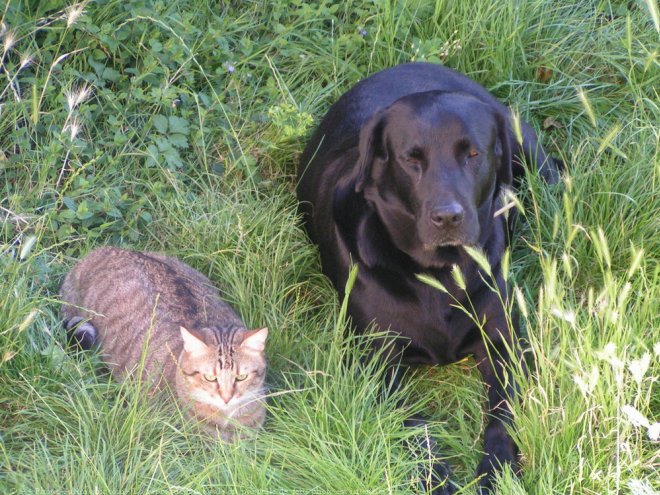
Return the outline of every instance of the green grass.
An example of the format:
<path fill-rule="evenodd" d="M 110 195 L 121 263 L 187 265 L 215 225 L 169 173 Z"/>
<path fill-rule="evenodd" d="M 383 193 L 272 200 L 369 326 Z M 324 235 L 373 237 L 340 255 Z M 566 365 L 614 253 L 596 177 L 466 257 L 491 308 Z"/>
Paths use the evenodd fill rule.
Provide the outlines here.
<path fill-rule="evenodd" d="M 529 375 L 511 369 L 520 382 L 520 401 L 514 404 L 513 432 L 522 453 L 523 475 L 502 474 L 500 494 L 647 494 L 660 492 L 660 451 L 647 428 L 660 420 L 660 143 L 658 2 L 516 0 L 459 2 L 449 1 L 247 2 L 102 0 L 85 4 L 82 15 L 58 1 L 9 1 L 0 15 L 0 493 L 59 493 L 420 493 L 418 480 L 428 474 L 408 447 L 425 431 L 400 428 L 410 411 L 430 411 L 429 427 L 447 457 L 463 493 L 473 493 L 472 476 L 480 456 L 484 393 L 473 361 L 417 372 L 403 391 L 408 410 L 395 408 L 398 396 L 379 401 L 379 366 L 358 364 L 367 342 L 346 334 L 341 302 L 320 272 L 317 254 L 300 228 L 293 195 L 296 161 L 309 133 L 335 99 L 359 79 L 381 68 L 409 60 L 428 60 L 459 69 L 482 83 L 534 125 L 550 151 L 568 164 L 565 184 L 549 189 L 531 176 L 519 192 L 526 210 L 514 236 L 509 274 L 522 322 Z M 103 244 L 166 251 L 211 276 L 250 326 L 269 325 L 269 415 L 264 432 L 240 444 L 225 445 L 206 440 L 168 398 L 148 403 L 137 384 L 118 385 L 99 372 L 98 356 L 78 357 L 65 350 L 56 292 L 66 271 L 90 249 Z"/>

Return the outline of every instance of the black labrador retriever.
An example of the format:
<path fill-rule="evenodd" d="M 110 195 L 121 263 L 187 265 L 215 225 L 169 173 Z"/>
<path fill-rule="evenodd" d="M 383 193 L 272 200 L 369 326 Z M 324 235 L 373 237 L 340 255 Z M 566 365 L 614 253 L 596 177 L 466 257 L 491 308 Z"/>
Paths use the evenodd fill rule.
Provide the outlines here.
<path fill-rule="evenodd" d="M 552 184 L 559 178 L 556 163 L 544 153 L 531 126 L 521 122 L 522 144 L 514 137 L 509 110 L 477 83 L 446 67 L 424 63 L 410 63 L 386 69 L 358 83 L 330 108 L 304 151 L 300 161 L 297 193 L 309 237 L 319 246 L 323 271 L 342 294 L 351 264 L 358 264 L 358 275 L 347 306 L 354 325 L 361 332 L 375 322 L 379 329 L 392 333 L 396 351 L 391 360 L 408 364 L 448 364 L 473 354 L 488 390 L 488 411 L 490 419 L 485 432 L 483 459 L 478 468 L 482 492 L 491 490 L 494 473 L 506 462 L 517 468 L 517 449 L 505 427 L 511 413 L 507 402 L 514 393 L 510 385 L 504 385 L 503 370 L 509 360 L 516 329 L 506 312 L 507 288 L 500 269 L 501 258 L 507 245 L 507 220 L 495 214 L 501 207 L 501 193 L 522 171 L 522 155 Z M 441 462 L 434 465 L 437 494 L 454 493 L 450 483 L 442 483 L 448 472 Z M 465 245 L 481 249 L 487 257 L 493 275 L 486 274 L 466 251 Z M 433 288 L 417 278 L 421 273 L 438 279 L 448 292 Z M 458 266 L 466 283 L 461 288 L 450 272 Z M 471 316 L 455 306 L 470 308 Z M 500 296 L 486 284 L 498 288 Z"/>

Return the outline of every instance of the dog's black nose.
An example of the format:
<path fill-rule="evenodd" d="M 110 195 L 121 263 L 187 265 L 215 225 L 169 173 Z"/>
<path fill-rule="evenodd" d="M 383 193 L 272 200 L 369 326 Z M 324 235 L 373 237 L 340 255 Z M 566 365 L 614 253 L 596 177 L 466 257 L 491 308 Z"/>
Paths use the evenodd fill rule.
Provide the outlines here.
<path fill-rule="evenodd" d="M 465 211 L 461 205 L 457 202 L 453 202 L 448 204 L 434 207 L 431 211 L 430 215 L 432 223 L 438 227 L 455 227 L 462 223 Z"/>

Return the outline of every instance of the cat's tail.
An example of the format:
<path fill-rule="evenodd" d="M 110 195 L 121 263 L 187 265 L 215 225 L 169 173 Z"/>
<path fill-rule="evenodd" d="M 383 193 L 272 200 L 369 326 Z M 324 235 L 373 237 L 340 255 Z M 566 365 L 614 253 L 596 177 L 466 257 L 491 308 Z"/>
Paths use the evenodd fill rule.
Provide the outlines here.
<path fill-rule="evenodd" d="M 70 345 L 81 350 L 90 350 L 96 346 L 98 333 L 95 327 L 87 320 L 79 316 L 75 316 L 64 320 L 63 324 L 68 336 L 69 342 Z"/>

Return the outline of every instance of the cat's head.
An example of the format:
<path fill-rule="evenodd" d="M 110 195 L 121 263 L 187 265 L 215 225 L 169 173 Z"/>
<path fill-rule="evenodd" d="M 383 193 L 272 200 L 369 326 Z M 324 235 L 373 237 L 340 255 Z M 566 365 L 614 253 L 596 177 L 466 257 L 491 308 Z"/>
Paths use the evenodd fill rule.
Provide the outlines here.
<path fill-rule="evenodd" d="M 177 380 L 180 389 L 182 385 L 188 397 L 194 401 L 212 407 L 229 416 L 239 408 L 260 398 L 263 393 L 263 387 L 266 370 L 266 363 L 264 351 L 268 330 L 264 328 L 254 330 L 236 329 L 220 332 L 205 328 L 193 333 L 181 326 L 180 330 L 183 342 L 183 348 L 179 360 L 180 375 Z"/>

